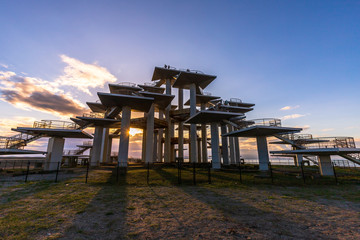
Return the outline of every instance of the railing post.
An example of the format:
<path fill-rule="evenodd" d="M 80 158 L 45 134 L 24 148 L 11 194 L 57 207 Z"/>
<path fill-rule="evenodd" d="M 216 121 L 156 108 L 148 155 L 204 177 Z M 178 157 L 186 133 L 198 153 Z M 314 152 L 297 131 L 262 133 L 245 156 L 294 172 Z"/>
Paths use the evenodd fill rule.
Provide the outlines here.
<path fill-rule="evenodd" d="M 57 165 L 56 173 L 55 182 L 57 182 L 59 169 L 60 162 L 58 162 Z"/>
<path fill-rule="evenodd" d="M 208 165 L 208 183 L 211 184 L 211 173 L 212 161 L 210 161 L 210 163 Z"/>
<path fill-rule="evenodd" d="M 334 164 L 332 162 L 332 164 L 334 175 L 335 181 L 337 185 L 338 183 L 338 181 L 336 173 Z"/>
<path fill-rule="evenodd" d="M 305 184 L 305 176 L 303 166 L 304 166 L 304 162 L 302 160 L 300 166 L 301 167 L 301 171 L 304 184 Z"/>
<path fill-rule="evenodd" d="M 86 179 L 85 183 L 87 183 L 88 179 L 89 166 L 90 162 L 89 160 L 87 163 L 86 177 Z"/>
<path fill-rule="evenodd" d="M 268 164 L 269 167 L 271 179 L 272 184 L 273 182 L 273 175 L 272 168 L 270 160 Z"/>
<path fill-rule="evenodd" d="M 25 182 L 27 182 L 29 171 L 30 165 L 30 161 L 28 161 L 27 165 L 27 169 L 26 173 Z"/>
<path fill-rule="evenodd" d="M 7 164 L 7 160 L 5 160 L 4 170 L 5 169 L 6 169 Z"/>
<path fill-rule="evenodd" d="M 239 162 L 239 178 L 241 184 L 242 182 L 242 174 L 241 163 L 241 159 Z"/>
<path fill-rule="evenodd" d="M 148 162 L 147 165 L 147 184 L 149 184 L 149 174 L 150 166 L 150 162 Z"/>
<path fill-rule="evenodd" d="M 196 175 L 195 162 L 193 162 L 193 184 L 196 185 Z"/>
<path fill-rule="evenodd" d="M 181 184 L 182 183 L 181 172 L 181 164 L 182 160 L 181 162 L 180 158 L 177 158 L 177 162 L 178 172 L 178 184 Z"/>

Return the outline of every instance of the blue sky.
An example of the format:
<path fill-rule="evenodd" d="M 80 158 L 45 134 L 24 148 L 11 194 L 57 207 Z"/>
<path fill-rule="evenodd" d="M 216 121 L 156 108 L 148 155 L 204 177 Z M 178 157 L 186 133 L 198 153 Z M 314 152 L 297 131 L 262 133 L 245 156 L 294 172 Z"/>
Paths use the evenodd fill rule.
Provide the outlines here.
<path fill-rule="evenodd" d="M 36 86 L 41 80 L 44 86 L 56 82 L 52 89 L 44 88 L 55 94 L 74 100 L 73 104 L 96 100 L 96 91 L 107 91 L 107 83 L 114 80 L 109 75 L 97 84 L 85 87 L 92 95 L 86 93 L 74 84 L 64 82 L 77 76 L 72 74 L 80 69 L 109 73 L 119 82 L 128 81 L 139 83 L 150 81 L 154 67 L 166 64 L 180 68 L 198 69 L 219 76 L 206 90 L 225 99 L 233 97 L 256 103 L 255 110 L 247 115 L 251 118 L 276 117 L 285 119 L 282 125 L 295 126 L 306 126 L 308 132 L 320 136 L 352 136 L 360 140 L 359 82 L 360 72 L 360 1 L 55 1 L 0 1 L 0 30 L 0 71 L 16 73 L 16 77 L 36 78 L 30 82 Z M 1 130 L 6 131 L 9 121 L 24 121 L 19 117 L 26 117 L 27 121 L 59 118 L 59 114 L 43 110 L 29 108 L 25 111 L 12 103 L 1 101 L 2 117 Z M 289 105 L 295 109 L 279 110 Z M 24 88 L 11 86 L 14 91 Z M 2 89 L 2 99 L 6 98 Z"/>

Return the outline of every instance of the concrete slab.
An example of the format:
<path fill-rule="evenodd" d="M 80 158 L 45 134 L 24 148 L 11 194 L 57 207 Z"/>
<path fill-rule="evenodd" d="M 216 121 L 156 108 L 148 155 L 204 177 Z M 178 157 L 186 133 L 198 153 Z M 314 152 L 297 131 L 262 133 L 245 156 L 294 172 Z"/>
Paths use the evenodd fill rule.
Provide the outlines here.
<path fill-rule="evenodd" d="M 88 105 L 92 112 L 103 113 L 105 113 L 107 109 L 107 107 L 106 107 L 100 103 L 94 102 L 86 102 L 87 106 Z"/>
<path fill-rule="evenodd" d="M 11 130 L 15 131 L 32 135 L 42 134 L 42 137 L 54 137 L 73 138 L 93 138 L 91 135 L 84 131 L 75 129 L 60 129 L 40 128 L 22 127 L 18 127 L 14 129 Z"/>
<path fill-rule="evenodd" d="M 200 87 L 204 90 L 214 79 L 215 81 L 216 76 L 199 73 L 191 72 L 186 72 L 182 71 L 178 77 L 176 79 L 173 85 L 174 88 L 177 88 L 190 89 L 190 85 L 193 84 Z"/>
<path fill-rule="evenodd" d="M 228 120 L 232 118 L 237 117 L 243 116 L 243 114 L 237 113 L 224 112 L 218 111 L 214 111 L 202 110 L 191 117 L 187 120 L 184 122 L 187 123 L 202 124 L 202 123 L 206 124 L 207 123 L 220 122 L 223 120 Z"/>
<path fill-rule="evenodd" d="M 165 94 L 157 93 L 143 91 L 138 93 L 142 95 L 145 97 L 153 98 L 154 99 L 154 103 L 161 109 L 165 109 L 170 103 L 171 105 L 172 100 L 174 99 L 175 95 L 169 95 Z"/>
<path fill-rule="evenodd" d="M 10 155 L 27 154 L 46 154 L 46 152 L 40 151 L 31 150 L 17 149 L 0 149 L 0 155 Z"/>
<path fill-rule="evenodd" d="M 299 132 L 303 129 L 301 128 L 282 127 L 266 126 L 252 126 L 250 127 L 231 132 L 226 134 L 225 136 L 234 137 L 248 137 L 267 136 L 271 136 L 275 134 L 283 134 L 297 132 Z"/>
<path fill-rule="evenodd" d="M 133 109 L 145 112 L 148 112 L 154 100 L 153 98 L 144 97 L 119 94 L 105 93 L 98 92 L 98 95 L 102 104 L 107 107 L 114 107 L 114 106 L 122 108 L 122 107 L 127 106 Z"/>

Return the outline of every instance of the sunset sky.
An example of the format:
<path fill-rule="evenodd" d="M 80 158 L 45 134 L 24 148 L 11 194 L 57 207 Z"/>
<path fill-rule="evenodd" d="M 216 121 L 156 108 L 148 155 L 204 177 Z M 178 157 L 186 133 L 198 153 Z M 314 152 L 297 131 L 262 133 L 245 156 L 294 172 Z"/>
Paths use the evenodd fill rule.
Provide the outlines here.
<path fill-rule="evenodd" d="M 16 1 L 0 1 L 0 99 L 0 135 L 9 135 L 12 126 L 31 125 L 33 121 L 45 119 L 67 119 L 72 116 L 86 112 L 86 101 L 97 101 L 97 91 L 108 91 L 107 83 L 127 82 L 142 83 L 150 81 L 154 67 L 166 64 L 176 67 L 200 70 L 206 73 L 217 75 L 217 79 L 205 90 L 224 99 L 235 97 L 256 104 L 254 111 L 248 114 L 248 119 L 270 117 L 281 118 L 284 126 L 304 127 L 306 133 L 311 133 L 315 136 L 354 136 L 360 147 L 360 1 L 174 1 Z M 45 150 L 46 140 L 28 146 Z M 133 144 L 130 155 L 138 156 L 139 146 Z M 65 148 L 71 148 L 74 142 L 68 141 Z M 131 139 L 139 144 L 140 135 Z"/>

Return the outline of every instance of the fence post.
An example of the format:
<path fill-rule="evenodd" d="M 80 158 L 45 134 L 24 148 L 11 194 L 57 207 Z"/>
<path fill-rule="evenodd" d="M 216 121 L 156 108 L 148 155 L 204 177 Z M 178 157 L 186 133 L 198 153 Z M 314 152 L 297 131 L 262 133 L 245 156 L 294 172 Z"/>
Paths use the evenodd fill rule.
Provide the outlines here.
<path fill-rule="evenodd" d="M 30 165 L 30 161 L 28 161 L 27 165 L 27 169 L 26 173 L 25 182 L 27 182 L 29 171 Z"/>
<path fill-rule="evenodd" d="M 336 173 L 334 164 L 332 162 L 332 164 L 334 175 L 335 181 L 337 185 L 338 183 L 338 181 Z"/>
<path fill-rule="evenodd" d="M 120 182 L 119 181 L 119 166 L 117 163 L 116 170 L 116 183 Z"/>
<path fill-rule="evenodd" d="M 193 184 L 196 185 L 196 175 L 195 162 L 193 162 Z"/>
<path fill-rule="evenodd" d="M 57 182 L 59 169 L 60 162 L 57 163 L 56 175 L 55 182 Z"/>
<path fill-rule="evenodd" d="M 86 179 L 85 183 L 87 183 L 88 178 L 89 166 L 89 162 L 88 160 L 87 165 L 86 175 Z"/>
<path fill-rule="evenodd" d="M 7 160 L 5 160 L 4 171 L 6 168 L 7 164 Z"/>
<path fill-rule="evenodd" d="M 20 169 L 22 169 L 23 161 L 24 160 L 19 161 L 21 162 Z"/>
<path fill-rule="evenodd" d="M 273 175 L 272 168 L 270 160 L 268 164 L 269 167 L 271 179 L 272 184 L 273 182 Z"/>
<path fill-rule="evenodd" d="M 149 184 L 149 174 L 150 166 L 150 162 L 148 162 L 147 165 L 147 184 Z"/>
<path fill-rule="evenodd" d="M 301 171 L 304 184 L 305 184 L 305 176 L 303 166 L 304 166 L 304 162 L 302 160 L 300 165 L 301 167 Z"/>
<path fill-rule="evenodd" d="M 239 161 L 239 175 L 240 183 L 242 183 L 242 172 L 241 165 L 241 161 Z"/>
<path fill-rule="evenodd" d="M 211 173 L 212 161 L 210 161 L 210 163 L 208 165 L 208 183 L 211 184 Z"/>
<path fill-rule="evenodd" d="M 16 161 L 14 159 L 13 168 L 14 171 L 15 167 Z"/>
<path fill-rule="evenodd" d="M 181 184 L 182 183 L 181 174 L 181 159 L 179 158 L 177 158 L 177 162 L 178 172 L 178 184 Z"/>

